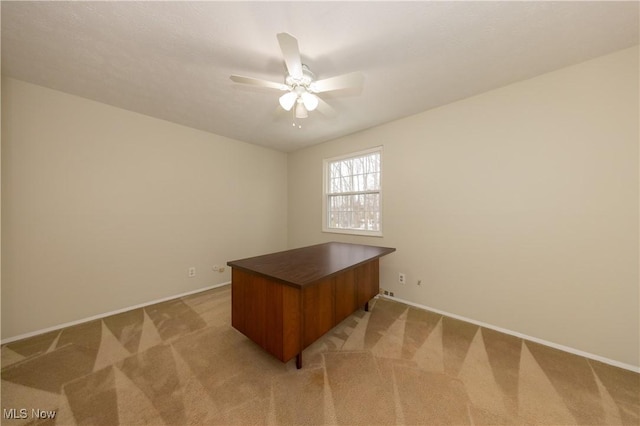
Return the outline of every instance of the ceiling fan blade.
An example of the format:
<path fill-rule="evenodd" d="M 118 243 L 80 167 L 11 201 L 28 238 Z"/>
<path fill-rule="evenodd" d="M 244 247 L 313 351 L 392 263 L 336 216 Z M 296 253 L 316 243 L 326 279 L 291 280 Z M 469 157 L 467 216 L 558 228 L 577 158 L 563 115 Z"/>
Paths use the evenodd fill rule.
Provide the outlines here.
<path fill-rule="evenodd" d="M 325 116 L 331 118 L 337 116 L 337 113 L 334 108 L 333 108 L 326 102 L 320 98 L 318 96 L 318 105 L 316 109 L 316 111 L 318 111 Z"/>
<path fill-rule="evenodd" d="M 271 88 L 281 90 L 289 90 L 288 86 L 282 83 L 273 82 L 256 78 L 233 75 L 229 77 L 233 81 L 239 83 L 246 84 L 268 88 Z"/>
<path fill-rule="evenodd" d="M 290 75 L 298 80 L 303 77 L 301 59 L 300 56 L 298 42 L 296 38 L 287 33 L 279 33 L 277 36 L 287 69 Z"/>
<path fill-rule="evenodd" d="M 346 74 L 325 79 L 316 81 L 312 83 L 310 89 L 314 92 L 318 93 L 351 88 L 358 88 L 362 87 L 364 80 L 364 75 L 360 72 L 351 72 L 353 73 Z"/>

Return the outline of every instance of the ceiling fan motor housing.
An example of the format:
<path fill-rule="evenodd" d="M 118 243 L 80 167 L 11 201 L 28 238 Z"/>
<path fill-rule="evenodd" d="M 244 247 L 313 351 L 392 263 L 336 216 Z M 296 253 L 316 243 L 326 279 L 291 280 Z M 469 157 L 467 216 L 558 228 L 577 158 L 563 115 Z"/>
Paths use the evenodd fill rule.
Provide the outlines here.
<path fill-rule="evenodd" d="M 315 76 L 308 66 L 302 63 L 302 78 L 297 78 L 291 75 L 287 75 L 285 79 L 285 84 L 289 86 L 294 91 L 296 87 L 301 86 L 308 91 L 311 91 L 310 87 L 311 83 L 315 80 Z"/>

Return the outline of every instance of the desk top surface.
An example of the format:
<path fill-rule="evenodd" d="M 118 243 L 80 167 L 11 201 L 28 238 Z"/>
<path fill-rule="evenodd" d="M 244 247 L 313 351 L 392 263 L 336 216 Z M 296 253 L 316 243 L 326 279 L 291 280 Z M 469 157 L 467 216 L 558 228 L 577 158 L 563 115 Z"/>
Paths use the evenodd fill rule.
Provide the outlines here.
<path fill-rule="evenodd" d="M 239 260 L 229 261 L 226 265 L 236 268 L 273 278 L 296 287 L 301 287 L 311 284 L 385 255 L 394 252 L 395 248 L 333 242 L 321 244 L 264 255 Z"/>

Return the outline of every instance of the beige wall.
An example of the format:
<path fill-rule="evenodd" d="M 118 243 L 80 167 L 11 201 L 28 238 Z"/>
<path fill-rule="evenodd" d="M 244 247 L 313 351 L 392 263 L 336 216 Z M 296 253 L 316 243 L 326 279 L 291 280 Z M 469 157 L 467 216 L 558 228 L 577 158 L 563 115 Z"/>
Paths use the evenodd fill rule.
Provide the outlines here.
<path fill-rule="evenodd" d="M 2 339 L 103 313 L 229 281 L 229 268 L 222 274 L 211 271 L 214 264 L 225 265 L 228 260 L 286 248 L 287 156 L 283 154 L 11 79 L 2 80 Z M 187 278 L 187 268 L 197 267 L 196 278 Z"/>
<path fill-rule="evenodd" d="M 396 297 L 631 365 L 639 366 L 639 196 L 638 175 L 639 144 L 638 51 L 636 47 L 551 73 L 291 154 L 289 158 L 289 246 L 294 247 L 331 240 L 397 247 L 397 251 L 381 262 L 381 286 L 395 292 Z M 383 144 L 384 237 L 349 237 L 321 232 L 322 159 Z M 397 283 L 398 272 L 406 273 L 408 284 Z"/>
<path fill-rule="evenodd" d="M 639 362 L 638 161 L 639 157 L 638 50 L 632 48 L 291 154 L 286 155 L 11 79 L 2 80 L 2 339 L 228 281 L 230 272 L 215 274 L 210 267 L 231 259 L 330 240 L 348 241 L 397 247 L 398 251 L 382 260 L 381 283 L 400 298 L 636 366 Z M 322 159 L 383 144 L 384 148 L 384 237 L 378 238 L 321 233 Z M 397 272 L 407 273 L 408 284 L 397 285 Z M 197 278 L 186 278 L 189 266 L 197 267 Z"/>

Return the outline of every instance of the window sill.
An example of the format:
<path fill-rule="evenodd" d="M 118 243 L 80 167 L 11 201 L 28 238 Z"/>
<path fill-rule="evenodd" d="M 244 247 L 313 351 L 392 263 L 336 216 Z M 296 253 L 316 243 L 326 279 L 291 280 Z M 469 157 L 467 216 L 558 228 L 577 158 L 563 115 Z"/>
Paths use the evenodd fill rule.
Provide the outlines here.
<path fill-rule="evenodd" d="M 342 234 L 359 236 L 378 237 L 383 237 L 382 231 L 366 231 L 351 229 L 341 229 L 327 228 L 323 228 L 321 232 L 326 233 Z"/>

